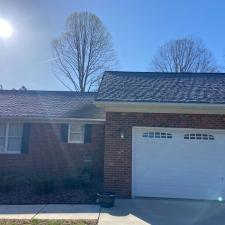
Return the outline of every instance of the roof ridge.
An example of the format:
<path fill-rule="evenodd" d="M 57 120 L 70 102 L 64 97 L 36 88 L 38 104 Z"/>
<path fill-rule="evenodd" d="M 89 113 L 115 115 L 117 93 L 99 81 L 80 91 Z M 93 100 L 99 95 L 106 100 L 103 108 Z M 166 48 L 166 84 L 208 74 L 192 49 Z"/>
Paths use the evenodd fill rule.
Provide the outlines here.
<path fill-rule="evenodd" d="M 0 94 L 3 93 L 10 93 L 27 94 L 25 93 L 30 94 L 66 94 L 83 95 L 94 95 L 98 92 L 87 92 L 71 91 L 60 91 L 44 90 L 0 90 Z"/>
<path fill-rule="evenodd" d="M 173 76 L 173 77 L 177 76 L 181 77 L 180 76 L 190 75 L 195 76 L 225 76 L 225 73 L 219 72 L 212 73 L 200 72 L 166 72 L 161 72 L 143 71 L 105 71 L 106 76 L 108 74 L 123 75 L 125 74 L 131 76 L 136 76 L 140 75 L 141 76 L 145 75 L 152 76 Z"/>

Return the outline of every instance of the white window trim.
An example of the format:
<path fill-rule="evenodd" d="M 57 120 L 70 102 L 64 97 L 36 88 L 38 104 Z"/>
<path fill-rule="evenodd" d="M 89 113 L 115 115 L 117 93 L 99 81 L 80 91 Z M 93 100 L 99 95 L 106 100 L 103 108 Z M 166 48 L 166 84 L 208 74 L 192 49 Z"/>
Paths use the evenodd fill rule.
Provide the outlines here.
<path fill-rule="evenodd" d="M 142 135 L 143 138 L 156 139 L 171 139 L 173 138 L 173 134 L 172 133 L 164 132 L 154 131 L 150 131 L 148 132 L 144 132 Z"/>
<path fill-rule="evenodd" d="M 9 130 L 10 122 L 5 122 L 6 126 L 6 135 L 1 137 L 4 138 L 5 138 L 5 142 L 4 151 L 1 151 L 0 149 L 0 154 L 21 154 L 21 147 L 19 151 L 8 151 L 7 148 L 8 150 L 9 135 Z"/>
<path fill-rule="evenodd" d="M 215 140 L 215 136 L 213 134 L 199 133 L 186 133 L 185 135 L 184 133 L 184 139 L 187 140 L 196 140 L 201 141 L 199 140 L 208 141 L 213 141 Z M 198 139 L 197 136 L 198 134 L 200 135 Z M 205 139 L 204 137 L 205 135 Z"/>
<path fill-rule="evenodd" d="M 85 124 L 83 123 L 70 123 L 68 127 L 68 143 L 77 144 L 84 144 L 85 129 Z M 71 125 L 75 125 L 73 124 L 77 125 L 75 124 L 82 125 L 84 130 L 83 135 L 83 139 L 80 141 L 76 141 L 70 140 L 70 129 Z"/>

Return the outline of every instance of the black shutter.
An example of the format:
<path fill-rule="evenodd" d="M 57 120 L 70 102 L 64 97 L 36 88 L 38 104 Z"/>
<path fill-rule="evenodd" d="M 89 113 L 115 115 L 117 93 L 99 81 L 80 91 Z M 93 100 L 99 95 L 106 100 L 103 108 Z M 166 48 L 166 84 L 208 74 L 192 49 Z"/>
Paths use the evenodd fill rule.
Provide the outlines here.
<path fill-rule="evenodd" d="M 24 154 L 28 153 L 29 149 L 29 144 L 30 134 L 30 130 L 31 124 L 29 123 L 24 123 L 23 126 L 23 133 L 22 140 L 21 149 L 21 153 Z"/>
<path fill-rule="evenodd" d="M 84 143 L 91 143 L 92 133 L 92 124 L 85 124 L 85 132 L 84 139 Z"/>
<path fill-rule="evenodd" d="M 67 124 L 61 124 L 61 141 L 64 142 L 68 143 L 68 131 L 69 125 Z"/>

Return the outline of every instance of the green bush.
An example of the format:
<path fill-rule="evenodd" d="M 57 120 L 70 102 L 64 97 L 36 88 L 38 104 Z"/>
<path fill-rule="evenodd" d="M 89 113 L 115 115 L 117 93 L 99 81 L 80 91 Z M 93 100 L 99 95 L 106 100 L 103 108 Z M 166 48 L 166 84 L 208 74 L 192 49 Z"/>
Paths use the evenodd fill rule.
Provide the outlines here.
<path fill-rule="evenodd" d="M 56 181 L 54 177 L 46 176 L 34 176 L 33 178 L 32 176 L 31 183 L 32 184 L 34 191 L 38 194 L 47 194 L 52 193 L 55 189 Z"/>
<path fill-rule="evenodd" d="M 7 193 L 13 191 L 17 191 L 18 189 L 22 188 L 29 183 L 29 181 L 26 176 L 22 176 L 18 174 L 1 174 L 0 177 L 0 192 L 3 193 Z"/>
<path fill-rule="evenodd" d="M 0 192 L 2 193 L 6 193 L 10 192 L 15 188 L 16 180 L 17 178 L 15 176 L 9 175 L 1 175 L 0 178 Z"/>
<path fill-rule="evenodd" d="M 83 167 L 81 171 L 80 176 L 81 183 L 84 188 L 89 188 L 91 186 L 93 175 L 92 161 L 90 160 L 85 160 L 84 163 Z"/>
<path fill-rule="evenodd" d="M 80 176 L 80 180 L 82 185 L 84 188 L 88 188 L 91 184 L 92 178 L 92 172 L 89 170 L 83 170 Z"/>
<path fill-rule="evenodd" d="M 74 189 L 79 188 L 81 184 L 80 179 L 74 176 L 70 175 L 63 178 L 63 184 L 66 189 Z"/>

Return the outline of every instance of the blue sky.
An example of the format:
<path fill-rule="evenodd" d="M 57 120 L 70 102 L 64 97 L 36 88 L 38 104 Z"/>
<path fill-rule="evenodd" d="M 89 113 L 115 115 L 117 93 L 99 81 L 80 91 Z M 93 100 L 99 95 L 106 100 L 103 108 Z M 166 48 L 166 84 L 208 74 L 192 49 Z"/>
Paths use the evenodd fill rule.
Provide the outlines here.
<path fill-rule="evenodd" d="M 74 11 L 89 11 L 95 13 L 102 21 L 112 36 L 114 45 L 120 64 L 118 69 L 129 71 L 146 71 L 153 55 L 160 45 L 169 40 L 190 35 L 202 38 L 207 46 L 213 53 L 219 64 L 225 64 L 225 29 L 224 25 L 225 17 L 225 1 L 221 0 L 145 0 L 0 0 L 0 17 L 9 20 L 13 26 L 15 31 L 13 35 L 10 39 L 0 40 L 0 82 L 5 89 L 18 88 L 24 85 L 29 89 L 58 90 L 66 89 L 57 81 L 52 72 L 49 60 L 52 58 L 51 49 L 51 42 L 53 38 L 60 34 L 63 30 L 66 17 Z"/>

